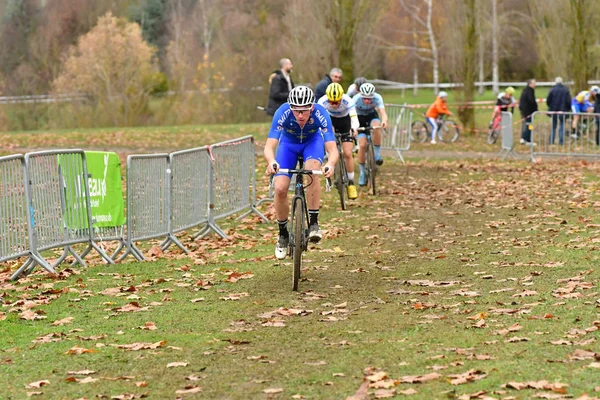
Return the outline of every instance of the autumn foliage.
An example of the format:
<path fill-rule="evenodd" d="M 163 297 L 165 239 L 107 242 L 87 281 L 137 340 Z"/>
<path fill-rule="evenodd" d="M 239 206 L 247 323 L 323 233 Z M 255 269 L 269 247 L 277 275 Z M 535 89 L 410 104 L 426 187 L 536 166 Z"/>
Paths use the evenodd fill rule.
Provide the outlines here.
<path fill-rule="evenodd" d="M 133 125 L 147 110 L 149 96 L 157 81 L 157 68 L 154 58 L 155 50 L 143 40 L 140 26 L 115 17 L 109 12 L 98 20 L 98 24 L 88 33 L 80 38 L 75 46 L 69 51 L 60 74 L 53 82 L 53 89 L 56 94 L 64 93 L 69 94 L 76 93 L 86 95 L 88 101 L 73 107 L 94 110 L 94 117 L 114 125 Z"/>

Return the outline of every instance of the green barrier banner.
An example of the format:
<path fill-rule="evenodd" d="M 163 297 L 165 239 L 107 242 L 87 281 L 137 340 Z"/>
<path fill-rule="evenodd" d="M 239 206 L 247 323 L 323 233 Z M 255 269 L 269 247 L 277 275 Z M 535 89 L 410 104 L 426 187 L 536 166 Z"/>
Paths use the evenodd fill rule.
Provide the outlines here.
<path fill-rule="evenodd" d="M 94 228 L 123 226 L 125 224 L 123 195 L 120 168 L 120 161 L 116 153 L 112 152 L 108 152 L 86 151 L 87 167 L 89 176 L 88 181 L 90 193 L 90 201 L 93 224 Z"/>

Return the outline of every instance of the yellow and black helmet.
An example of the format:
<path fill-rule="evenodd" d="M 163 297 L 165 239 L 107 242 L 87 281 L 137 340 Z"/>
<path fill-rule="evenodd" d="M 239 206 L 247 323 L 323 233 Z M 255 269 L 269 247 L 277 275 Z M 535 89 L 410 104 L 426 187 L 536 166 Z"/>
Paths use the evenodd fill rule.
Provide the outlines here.
<path fill-rule="evenodd" d="M 343 87 L 338 83 L 332 83 L 330 84 L 329 84 L 326 90 L 326 95 L 329 101 L 332 102 L 340 102 L 344 93 Z"/>

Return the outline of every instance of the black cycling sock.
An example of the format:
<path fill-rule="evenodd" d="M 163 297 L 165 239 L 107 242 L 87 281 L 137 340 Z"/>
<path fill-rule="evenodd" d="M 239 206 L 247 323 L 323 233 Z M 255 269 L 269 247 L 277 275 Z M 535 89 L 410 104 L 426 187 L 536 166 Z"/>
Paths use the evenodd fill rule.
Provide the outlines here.
<path fill-rule="evenodd" d="M 318 224 L 319 209 L 315 210 L 308 210 L 309 218 L 309 225 Z"/>
<path fill-rule="evenodd" d="M 288 221 L 287 219 L 284 221 L 276 221 L 278 222 L 279 230 L 279 235 L 281 236 L 288 237 L 289 235 L 289 233 L 287 227 Z"/>

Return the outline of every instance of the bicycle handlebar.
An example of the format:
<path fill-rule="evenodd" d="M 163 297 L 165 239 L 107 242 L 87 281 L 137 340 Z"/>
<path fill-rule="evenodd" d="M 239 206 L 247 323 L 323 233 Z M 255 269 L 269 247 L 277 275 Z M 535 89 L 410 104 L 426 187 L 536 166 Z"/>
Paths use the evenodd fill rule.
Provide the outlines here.
<path fill-rule="evenodd" d="M 323 171 L 321 170 L 314 170 L 298 169 L 294 169 L 278 168 L 275 173 L 292 174 L 317 175 L 324 175 Z M 326 192 L 330 191 L 331 187 L 333 186 L 332 183 L 331 178 L 326 178 Z M 276 164 L 273 165 L 274 169 L 275 169 Z M 327 170 L 329 170 L 329 167 L 326 167 Z"/>
<path fill-rule="evenodd" d="M 295 169 L 287 169 L 281 168 L 277 170 L 277 173 L 281 173 L 288 174 L 288 173 L 295 174 L 317 175 L 323 175 L 323 171 L 319 170 L 315 170 Z"/>

